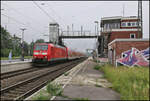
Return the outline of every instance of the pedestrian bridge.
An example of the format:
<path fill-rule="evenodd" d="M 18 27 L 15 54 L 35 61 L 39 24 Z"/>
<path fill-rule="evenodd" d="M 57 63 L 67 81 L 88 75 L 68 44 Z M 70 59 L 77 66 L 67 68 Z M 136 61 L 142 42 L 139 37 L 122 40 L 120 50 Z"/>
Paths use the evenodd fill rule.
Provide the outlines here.
<path fill-rule="evenodd" d="M 59 36 L 60 39 L 65 38 L 97 38 L 97 35 L 95 33 L 91 33 L 91 31 L 82 31 L 84 32 L 80 31 L 62 31 L 62 32 Z"/>

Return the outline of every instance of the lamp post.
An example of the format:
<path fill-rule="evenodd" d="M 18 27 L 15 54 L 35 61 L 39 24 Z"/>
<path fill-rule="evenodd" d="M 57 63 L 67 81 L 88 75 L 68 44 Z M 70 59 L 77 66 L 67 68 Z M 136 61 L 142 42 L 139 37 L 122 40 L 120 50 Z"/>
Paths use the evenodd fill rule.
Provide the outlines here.
<path fill-rule="evenodd" d="M 20 28 L 21 31 L 22 29 L 22 48 L 21 46 L 22 49 L 21 60 L 24 61 L 24 31 L 27 29 L 25 28 Z"/>
<path fill-rule="evenodd" d="M 97 64 L 98 62 L 98 23 L 100 22 L 97 21 L 95 21 L 93 22 L 97 24 L 97 45 L 96 43 L 97 49 Z"/>
<path fill-rule="evenodd" d="M 7 30 L 7 25 L 9 21 L 9 17 L 8 16 L 8 21 L 7 21 L 5 26 L 5 30 Z M 1 11 L 6 11 L 6 10 L 2 8 Z"/>

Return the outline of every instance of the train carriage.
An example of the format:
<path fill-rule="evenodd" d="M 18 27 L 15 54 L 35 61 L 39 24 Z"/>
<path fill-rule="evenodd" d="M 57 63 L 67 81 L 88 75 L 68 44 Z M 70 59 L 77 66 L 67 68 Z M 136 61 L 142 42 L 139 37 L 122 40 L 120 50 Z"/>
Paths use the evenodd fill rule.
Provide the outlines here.
<path fill-rule="evenodd" d="M 40 65 L 38 64 L 44 64 L 48 65 L 50 63 L 56 63 L 58 61 L 70 60 L 80 58 L 82 55 L 83 57 L 83 54 L 79 52 L 74 51 L 69 49 L 65 46 L 62 46 L 50 43 L 38 43 L 34 45 L 34 49 L 33 54 L 32 63 L 35 65 L 36 64 Z"/>
<path fill-rule="evenodd" d="M 67 58 L 68 53 L 67 52 L 67 48 L 62 46 L 56 45 L 49 43 L 37 43 L 39 44 L 35 44 L 33 54 L 32 62 L 35 63 L 40 63 L 38 64 L 42 63 L 40 64 L 44 63 L 42 64 L 48 63 L 53 61 L 66 60 Z"/>

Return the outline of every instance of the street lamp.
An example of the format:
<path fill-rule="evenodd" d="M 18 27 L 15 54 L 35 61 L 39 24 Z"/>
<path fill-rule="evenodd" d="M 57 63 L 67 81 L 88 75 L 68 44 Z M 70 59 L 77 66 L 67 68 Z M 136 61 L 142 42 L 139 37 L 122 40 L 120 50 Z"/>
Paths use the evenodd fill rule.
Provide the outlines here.
<path fill-rule="evenodd" d="M 97 24 L 97 46 L 96 44 L 97 48 L 97 64 L 98 62 L 98 23 L 100 22 L 97 21 L 95 21 L 93 22 Z"/>
<path fill-rule="evenodd" d="M 22 49 L 21 60 L 24 61 L 24 31 L 27 29 L 25 28 L 20 28 L 21 31 L 22 29 Z"/>

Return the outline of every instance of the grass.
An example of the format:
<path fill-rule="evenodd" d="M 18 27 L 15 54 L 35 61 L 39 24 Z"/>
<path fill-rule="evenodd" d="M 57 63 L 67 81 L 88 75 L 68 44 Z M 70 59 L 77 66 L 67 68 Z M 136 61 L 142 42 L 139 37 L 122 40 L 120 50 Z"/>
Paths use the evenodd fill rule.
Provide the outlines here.
<path fill-rule="evenodd" d="M 1 57 L 1 60 L 9 60 L 9 58 L 7 57 Z M 26 59 L 32 58 L 32 56 L 24 56 L 25 60 Z M 21 57 L 17 56 L 19 57 L 12 57 L 12 59 L 19 59 Z"/>
<path fill-rule="evenodd" d="M 61 96 L 62 94 L 62 89 L 60 85 L 56 84 L 49 83 L 47 86 L 47 92 L 52 96 L 59 96 L 57 95 Z"/>
<path fill-rule="evenodd" d="M 56 84 L 52 83 L 54 84 L 50 83 L 48 83 L 47 87 L 46 85 L 46 90 L 41 90 L 39 94 L 36 96 L 32 97 L 32 100 L 50 100 L 52 96 L 61 96 L 65 98 L 67 98 L 71 100 L 82 101 L 89 101 L 88 98 L 71 98 L 68 96 L 63 95 L 62 93 L 63 91 L 60 85 Z"/>
<path fill-rule="evenodd" d="M 40 94 L 32 99 L 33 100 L 49 100 L 50 98 L 50 96 L 45 95 L 42 93 L 40 93 Z"/>
<path fill-rule="evenodd" d="M 64 75 L 67 76 L 69 75 L 69 72 L 65 72 Z"/>
<path fill-rule="evenodd" d="M 48 83 L 47 87 L 46 85 L 46 91 L 45 89 L 40 91 L 40 93 L 33 97 L 32 96 L 32 100 L 50 100 L 52 96 L 61 96 L 62 94 L 62 89 L 60 85 L 56 84 Z"/>
<path fill-rule="evenodd" d="M 99 65 L 98 65 L 94 66 L 95 71 L 96 70 L 98 70 L 102 67 Z"/>
<path fill-rule="evenodd" d="M 100 68 L 100 71 L 101 69 L 104 73 L 104 76 L 111 82 L 113 86 L 112 89 L 116 90 L 117 91 L 121 94 L 121 99 L 124 100 L 149 100 L 149 68 L 139 67 L 141 68 L 137 67 L 129 68 L 124 66 L 118 67 L 117 68 L 113 67 L 110 65 L 106 65 Z"/>
<path fill-rule="evenodd" d="M 105 65 L 95 65 L 94 68 L 96 70 L 100 70 L 100 68 L 101 68 Z"/>

